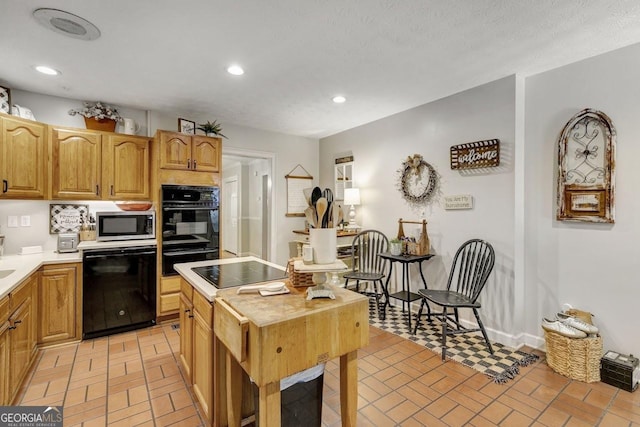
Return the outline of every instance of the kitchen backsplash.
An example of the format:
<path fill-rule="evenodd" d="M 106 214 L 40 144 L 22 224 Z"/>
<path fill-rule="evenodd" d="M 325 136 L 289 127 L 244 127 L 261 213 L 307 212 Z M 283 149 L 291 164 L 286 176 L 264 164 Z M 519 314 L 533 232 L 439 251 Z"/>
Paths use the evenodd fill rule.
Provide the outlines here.
<path fill-rule="evenodd" d="M 5 235 L 4 250 L 4 255 L 11 255 L 19 253 L 21 247 L 30 246 L 43 246 L 43 250 L 55 250 L 57 246 L 57 234 L 50 234 L 50 204 L 81 204 L 89 206 L 89 213 L 94 215 L 96 211 L 115 211 L 119 210 L 113 202 L 107 201 L 47 201 L 15 200 L 0 200 L 0 234 Z M 17 216 L 17 227 L 8 227 L 8 216 Z M 21 226 L 23 216 L 29 217 L 30 226 Z"/>

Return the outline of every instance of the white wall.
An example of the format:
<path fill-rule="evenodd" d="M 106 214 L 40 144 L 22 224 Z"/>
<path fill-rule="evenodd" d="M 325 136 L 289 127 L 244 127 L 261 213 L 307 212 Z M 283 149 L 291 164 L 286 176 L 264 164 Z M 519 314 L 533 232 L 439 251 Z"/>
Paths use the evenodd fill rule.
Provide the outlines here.
<path fill-rule="evenodd" d="M 596 314 L 594 321 L 601 331 L 604 341 L 604 348 L 626 353 L 640 354 L 640 336 L 637 331 L 636 309 L 640 300 L 640 285 L 636 266 L 640 253 L 640 199 L 638 195 L 640 147 L 640 82 L 640 45 L 635 45 L 525 79 L 526 81 L 526 183 L 528 196 L 526 206 L 526 298 L 529 303 L 526 320 L 526 331 L 533 335 L 540 335 L 540 317 L 554 315 L 564 302 Z M 576 223 L 555 220 L 555 203 L 557 171 L 557 140 L 560 132 L 569 119 L 584 108 L 592 108 L 602 111 L 610 117 L 617 132 L 615 218 L 615 225 Z"/>
<path fill-rule="evenodd" d="M 478 237 L 488 240 L 496 249 L 496 265 L 483 297 L 483 318 L 487 327 L 512 334 L 514 286 L 514 170 L 513 166 L 515 89 L 515 77 L 509 77 L 377 121 L 321 140 L 320 147 L 320 162 L 321 184 L 323 188 L 332 185 L 334 159 L 341 153 L 352 151 L 354 158 L 354 186 L 361 189 L 362 206 L 357 207 L 358 222 L 366 228 L 378 229 L 389 237 L 396 236 L 399 218 L 420 219 L 423 215 L 428 221 L 428 232 L 436 257 L 423 264 L 428 286 L 445 287 L 447 273 L 455 251 L 467 239 Z M 445 210 L 438 203 L 415 212 L 405 203 L 396 187 L 397 172 L 405 158 L 416 152 L 440 172 L 443 195 L 472 194 L 474 199 L 474 209 L 461 211 Z M 461 173 L 450 169 L 449 148 L 454 145 L 493 138 L 501 139 L 501 167 L 474 172 Z M 417 272 L 413 270 L 413 281 L 420 280 Z"/>
<path fill-rule="evenodd" d="M 267 153 L 275 158 L 275 171 L 272 184 L 275 208 L 274 224 L 273 228 L 275 252 L 270 260 L 285 266 L 289 254 L 288 243 L 292 236 L 291 230 L 303 228 L 304 218 L 286 218 L 286 185 L 284 176 L 298 164 L 303 165 L 312 175 L 317 176 L 318 166 L 318 140 L 223 123 L 223 132 L 229 139 L 223 139 L 223 154 L 228 147 Z M 68 109 L 82 107 L 82 101 L 56 97 L 12 89 L 12 102 L 31 109 L 38 121 L 55 125 L 84 128 L 83 118 L 68 115 Z M 46 224 L 39 224 L 40 220 L 45 221 L 47 209 L 42 202 L 0 201 L 0 224 L 6 232 L 6 215 L 31 210 L 40 212 L 36 218 L 39 222 L 28 229 L 20 227 L 21 233 L 12 238 L 7 234 L 7 245 L 8 253 L 15 253 L 17 247 L 26 245 L 19 242 L 15 247 L 16 239 L 27 242 L 41 241 L 50 243 L 56 238 L 42 235 L 48 229 Z M 146 134 L 148 122 L 151 136 L 157 129 L 176 130 L 178 117 L 184 117 L 199 123 L 213 120 L 213 117 L 200 117 L 178 112 L 174 115 L 117 106 L 123 116 L 133 118 L 144 127 L 138 134 Z"/>

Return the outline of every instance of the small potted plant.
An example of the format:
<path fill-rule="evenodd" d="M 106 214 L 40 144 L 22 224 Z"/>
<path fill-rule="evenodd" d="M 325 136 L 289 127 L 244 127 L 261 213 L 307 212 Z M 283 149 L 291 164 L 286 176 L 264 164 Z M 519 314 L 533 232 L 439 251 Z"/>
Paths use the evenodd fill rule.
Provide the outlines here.
<path fill-rule="evenodd" d="M 87 129 L 106 131 L 111 132 L 115 131 L 116 123 L 123 120 L 116 108 L 113 107 L 99 101 L 97 102 L 84 102 L 84 107 L 80 109 L 71 109 L 68 113 L 73 116 L 77 114 L 84 117 L 85 123 Z"/>
<path fill-rule="evenodd" d="M 402 251 L 403 244 L 401 240 L 397 238 L 395 238 L 390 240 L 390 253 L 393 255 L 399 255 L 403 252 Z"/>
<path fill-rule="evenodd" d="M 207 122 L 203 124 L 199 124 L 197 129 L 202 131 L 208 136 L 213 135 L 218 136 L 229 139 L 221 133 L 222 129 L 220 124 L 215 120 L 212 122 L 207 121 Z"/>

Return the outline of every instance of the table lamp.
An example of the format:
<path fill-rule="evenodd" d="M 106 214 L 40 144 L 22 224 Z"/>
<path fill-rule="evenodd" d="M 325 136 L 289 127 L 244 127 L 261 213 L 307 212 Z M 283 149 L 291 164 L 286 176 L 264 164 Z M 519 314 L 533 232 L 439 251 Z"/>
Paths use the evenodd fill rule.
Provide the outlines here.
<path fill-rule="evenodd" d="M 357 228 L 357 226 L 355 218 L 356 214 L 354 205 L 360 205 L 361 201 L 360 200 L 360 193 L 358 188 L 346 188 L 344 191 L 344 201 L 345 205 L 350 205 L 349 216 L 349 223 L 348 227 L 353 228 Z"/>

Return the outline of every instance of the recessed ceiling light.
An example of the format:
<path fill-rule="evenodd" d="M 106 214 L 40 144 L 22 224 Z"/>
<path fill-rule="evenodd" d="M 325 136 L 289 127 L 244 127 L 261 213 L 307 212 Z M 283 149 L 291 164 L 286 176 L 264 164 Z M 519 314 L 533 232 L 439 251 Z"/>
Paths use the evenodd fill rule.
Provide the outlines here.
<path fill-rule="evenodd" d="M 57 70 L 47 66 L 39 65 L 41 66 L 35 66 L 34 68 L 39 72 L 48 75 L 57 75 L 62 74 Z"/>
<path fill-rule="evenodd" d="M 33 13 L 34 18 L 42 25 L 58 33 L 74 38 L 84 40 L 94 40 L 100 37 L 100 31 L 94 24 L 78 16 L 61 10 L 46 8 L 38 8 Z"/>
<path fill-rule="evenodd" d="M 237 76 L 245 74 L 243 68 L 237 65 L 232 65 L 227 68 L 227 72 L 233 75 L 237 75 Z"/>
<path fill-rule="evenodd" d="M 343 103 L 347 100 L 346 99 L 344 96 L 340 95 L 333 97 L 333 99 L 332 99 L 334 103 Z"/>

